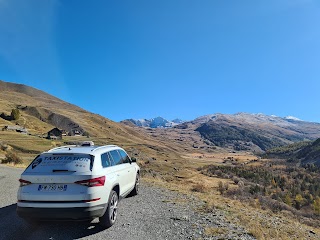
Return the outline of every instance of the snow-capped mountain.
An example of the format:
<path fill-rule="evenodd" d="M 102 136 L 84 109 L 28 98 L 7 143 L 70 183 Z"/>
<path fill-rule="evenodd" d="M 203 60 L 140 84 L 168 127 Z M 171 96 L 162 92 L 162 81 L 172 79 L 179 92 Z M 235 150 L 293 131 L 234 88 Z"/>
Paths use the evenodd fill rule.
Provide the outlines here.
<path fill-rule="evenodd" d="M 292 116 L 286 116 L 285 119 L 290 120 L 298 121 L 302 121 L 302 120 L 296 117 Z"/>
<path fill-rule="evenodd" d="M 127 119 L 120 122 L 127 123 L 131 123 L 137 126 L 141 127 L 160 128 L 170 128 L 184 122 L 180 119 L 175 119 L 171 121 L 169 121 L 161 117 L 155 117 L 157 118 L 147 119 Z"/>
<path fill-rule="evenodd" d="M 194 138 L 200 134 L 202 138 L 210 141 L 213 145 L 223 147 L 230 147 L 236 150 L 247 150 L 264 151 L 271 148 L 292 143 L 297 141 L 312 140 L 320 138 L 320 123 L 316 123 L 304 121 L 292 116 L 282 117 L 274 115 L 267 115 L 260 113 L 253 114 L 240 112 L 235 114 L 223 114 L 219 113 L 202 116 L 191 121 L 183 122 L 179 120 L 169 121 L 161 117 L 150 119 L 142 119 L 138 120 L 130 119 L 122 122 L 143 127 L 162 128 L 166 128 L 168 133 L 174 131 L 173 137 L 181 134 L 181 140 L 185 135 L 186 130 L 189 137 L 194 136 Z M 157 134 L 157 131 L 152 131 L 153 135 Z M 158 133 L 163 135 L 163 130 Z"/>

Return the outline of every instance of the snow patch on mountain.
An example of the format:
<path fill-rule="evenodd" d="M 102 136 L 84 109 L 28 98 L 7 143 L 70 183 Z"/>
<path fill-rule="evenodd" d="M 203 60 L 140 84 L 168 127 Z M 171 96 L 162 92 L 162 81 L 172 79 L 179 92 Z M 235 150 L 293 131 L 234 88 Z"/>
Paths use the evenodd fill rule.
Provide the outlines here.
<path fill-rule="evenodd" d="M 287 116 L 283 119 L 298 121 L 302 121 L 302 120 L 296 117 L 292 116 Z"/>

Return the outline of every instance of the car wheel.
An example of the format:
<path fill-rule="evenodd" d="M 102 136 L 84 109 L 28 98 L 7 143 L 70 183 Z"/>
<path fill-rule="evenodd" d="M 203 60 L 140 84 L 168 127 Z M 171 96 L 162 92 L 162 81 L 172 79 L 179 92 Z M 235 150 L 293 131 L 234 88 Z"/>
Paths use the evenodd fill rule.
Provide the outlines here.
<path fill-rule="evenodd" d="M 139 173 L 137 173 L 136 178 L 135 184 L 134 188 L 130 194 L 130 196 L 133 196 L 138 195 L 139 191 L 140 180 L 140 176 Z"/>
<path fill-rule="evenodd" d="M 99 218 L 99 222 L 102 227 L 107 228 L 111 227 L 115 222 L 117 217 L 117 211 L 119 199 L 117 194 L 113 189 L 110 194 L 108 203 L 107 204 L 107 208 L 103 216 Z"/>

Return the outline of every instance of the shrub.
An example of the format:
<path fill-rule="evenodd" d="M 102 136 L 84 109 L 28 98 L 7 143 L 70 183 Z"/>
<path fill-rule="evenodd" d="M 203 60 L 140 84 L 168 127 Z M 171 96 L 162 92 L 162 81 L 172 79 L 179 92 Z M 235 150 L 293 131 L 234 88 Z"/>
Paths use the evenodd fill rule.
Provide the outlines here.
<path fill-rule="evenodd" d="M 90 134 L 86 131 L 84 131 L 82 135 L 88 137 L 86 138 L 90 138 Z"/>
<path fill-rule="evenodd" d="M 284 202 L 289 206 L 292 206 L 292 200 L 289 193 L 288 192 L 285 196 Z"/>
<path fill-rule="evenodd" d="M 320 214 L 320 198 L 318 195 L 314 201 L 313 205 L 315 214 L 319 216 Z"/>
<path fill-rule="evenodd" d="M 225 183 L 225 184 L 221 181 L 219 181 L 218 186 L 218 191 L 222 194 L 229 189 L 229 187 L 228 183 Z"/>
<path fill-rule="evenodd" d="M 0 142 L 0 149 L 3 151 L 7 151 L 9 147 L 6 143 L 2 142 Z"/>
<path fill-rule="evenodd" d="M 205 187 L 202 183 L 198 183 L 194 185 L 193 186 L 191 189 L 191 191 L 196 192 L 204 193 L 206 192 L 206 188 Z"/>
<path fill-rule="evenodd" d="M 244 187 L 244 182 L 243 181 L 239 181 L 238 184 L 238 185 L 240 188 Z"/>
<path fill-rule="evenodd" d="M 5 159 L 1 161 L 3 162 L 1 163 L 7 163 L 20 164 L 22 163 L 22 159 L 13 152 L 9 151 L 11 152 L 7 152 L 5 156 Z"/>
<path fill-rule="evenodd" d="M 234 176 L 233 179 L 234 183 L 237 184 L 239 183 L 240 179 L 239 178 Z"/>
<path fill-rule="evenodd" d="M 14 120 L 18 120 L 20 116 L 20 111 L 17 109 L 12 109 L 11 114 L 11 118 Z"/>

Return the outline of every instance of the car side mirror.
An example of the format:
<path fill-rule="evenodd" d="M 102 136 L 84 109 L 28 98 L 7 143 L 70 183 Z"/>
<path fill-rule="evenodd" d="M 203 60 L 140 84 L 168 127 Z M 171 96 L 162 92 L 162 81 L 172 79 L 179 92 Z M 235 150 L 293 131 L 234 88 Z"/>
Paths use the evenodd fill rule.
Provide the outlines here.
<path fill-rule="evenodd" d="M 134 157 L 132 157 L 131 160 L 131 162 L 137 162 L 137 159 Z"/>

